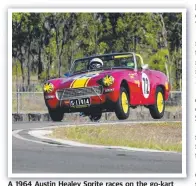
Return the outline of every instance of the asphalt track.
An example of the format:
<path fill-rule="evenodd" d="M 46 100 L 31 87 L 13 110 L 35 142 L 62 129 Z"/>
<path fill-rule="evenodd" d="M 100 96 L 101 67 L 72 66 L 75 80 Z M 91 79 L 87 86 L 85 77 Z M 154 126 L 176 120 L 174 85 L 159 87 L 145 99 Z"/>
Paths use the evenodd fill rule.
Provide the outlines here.
<path fill-rule="evenodd" d="M 100 149 L 84 147 L 76 147 L 63 144 L 48 140 L 38 139 L 28 134 L 28 132 L 34 128 L 39 128 L 65 124 L 67 123 L 58 123 L 46 122 L 34 123 L 36 122 L 28 123 L 23 122 L 21 123 L 13 123 L 12 128 L 13 132 L 17 131 L 17 137 L 13 135 L 12 138 L 12 174 L 16 173 L 21 174 L 25 173 L 32 174 L 44 174 L 51 173 L 55 174 L 62 173 L 135 173 L 133 174 L 142 173 L 165 173 L 171 174 L 182 173 L 182 153 L 153 152 L 145 151 L 131 151 L 119 149 Z"/>

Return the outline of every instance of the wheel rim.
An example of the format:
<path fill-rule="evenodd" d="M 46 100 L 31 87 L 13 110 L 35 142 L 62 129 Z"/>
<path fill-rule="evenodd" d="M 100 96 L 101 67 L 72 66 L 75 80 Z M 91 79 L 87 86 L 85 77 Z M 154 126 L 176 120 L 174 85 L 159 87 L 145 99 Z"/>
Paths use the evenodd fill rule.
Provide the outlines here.
<path fill-rule="evenodd" d="M 158 92 L 157 99 L 157 107 L 160 114 L 163 110 L 164 106 L 163 94 L 160 92 Z"/>
<path fill-rule="evenodd" d="M 122 102 L 122 106 L 124 113 L 127 113 L 128 111 L 128 100 L 127 96 L 125 92 L 123 92 L 121 98 Z"/>

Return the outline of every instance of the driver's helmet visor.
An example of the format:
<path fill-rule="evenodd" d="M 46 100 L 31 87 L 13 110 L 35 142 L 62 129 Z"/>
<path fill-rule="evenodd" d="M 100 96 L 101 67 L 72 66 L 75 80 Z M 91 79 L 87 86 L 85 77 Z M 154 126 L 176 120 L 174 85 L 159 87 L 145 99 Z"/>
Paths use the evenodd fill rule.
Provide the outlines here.
<path fill-rule="evenodd" d="M 90 68 L 94 69 L 95 68 L 101 68 L 102 66 L 103 65 L 99 62 L 94 62 L 90 64 Z"/>

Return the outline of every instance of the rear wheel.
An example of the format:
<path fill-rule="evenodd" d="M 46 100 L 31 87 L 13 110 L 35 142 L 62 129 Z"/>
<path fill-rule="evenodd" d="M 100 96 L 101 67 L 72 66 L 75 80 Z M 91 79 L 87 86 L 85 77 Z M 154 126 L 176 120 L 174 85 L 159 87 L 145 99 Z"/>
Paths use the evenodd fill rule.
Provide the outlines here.
<path fill-rule="evenodd" d="M 130 111 L 129 102 L 129 97 L 127 91 L 124 87 L 121 87 L 120 89 L 120 93 L 119 98 L 116 104 L 115 111 L 115 113 L 118 119 L 123 120 L 128 118 L 129 116 Z"/>
<path fill-rule="evenodd" d="M 62 121 L 63 117 L 64 117 L 64 113 L 60 110 L 59 109 L 55 110 L 53 110 L 49 109 L 49 114 L 52 120 L 55 121 Z"/>
<path fill-rule="evenodd" d="M 153 118 L 155 119 L 159 119 L 163 117 L 165 109 L 165 105 L 164 94 L 163 89 L 161 87 L 157 87 L 156 91 L 155 104 L 150 106 L 149 105 L 149 110 L 152 117 Z"/>
<path fill-rule="evenodd" d="M 96 122 L 100 120 L 102 116 L 102 115 L 101 111 L 100 113 L 91 113 L 89 116 L 89 118 L 92 122 Z"/>

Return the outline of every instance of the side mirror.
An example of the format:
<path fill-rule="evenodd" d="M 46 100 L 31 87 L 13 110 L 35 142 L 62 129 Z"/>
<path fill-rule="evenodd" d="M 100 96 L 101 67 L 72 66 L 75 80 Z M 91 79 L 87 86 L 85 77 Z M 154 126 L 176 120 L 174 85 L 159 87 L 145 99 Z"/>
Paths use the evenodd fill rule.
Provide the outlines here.
<path fill-rule="evenodd" d="M 149 68 L 148 64 L 143 64 L 142 67 L 143 70 L 145 70 Z"/>
<path fill-rule="evenodd" d="M 70 75 L 69 71 L 68 73 L 67 71 L 64 75 L 65 77 L 69 77 Z"/>

